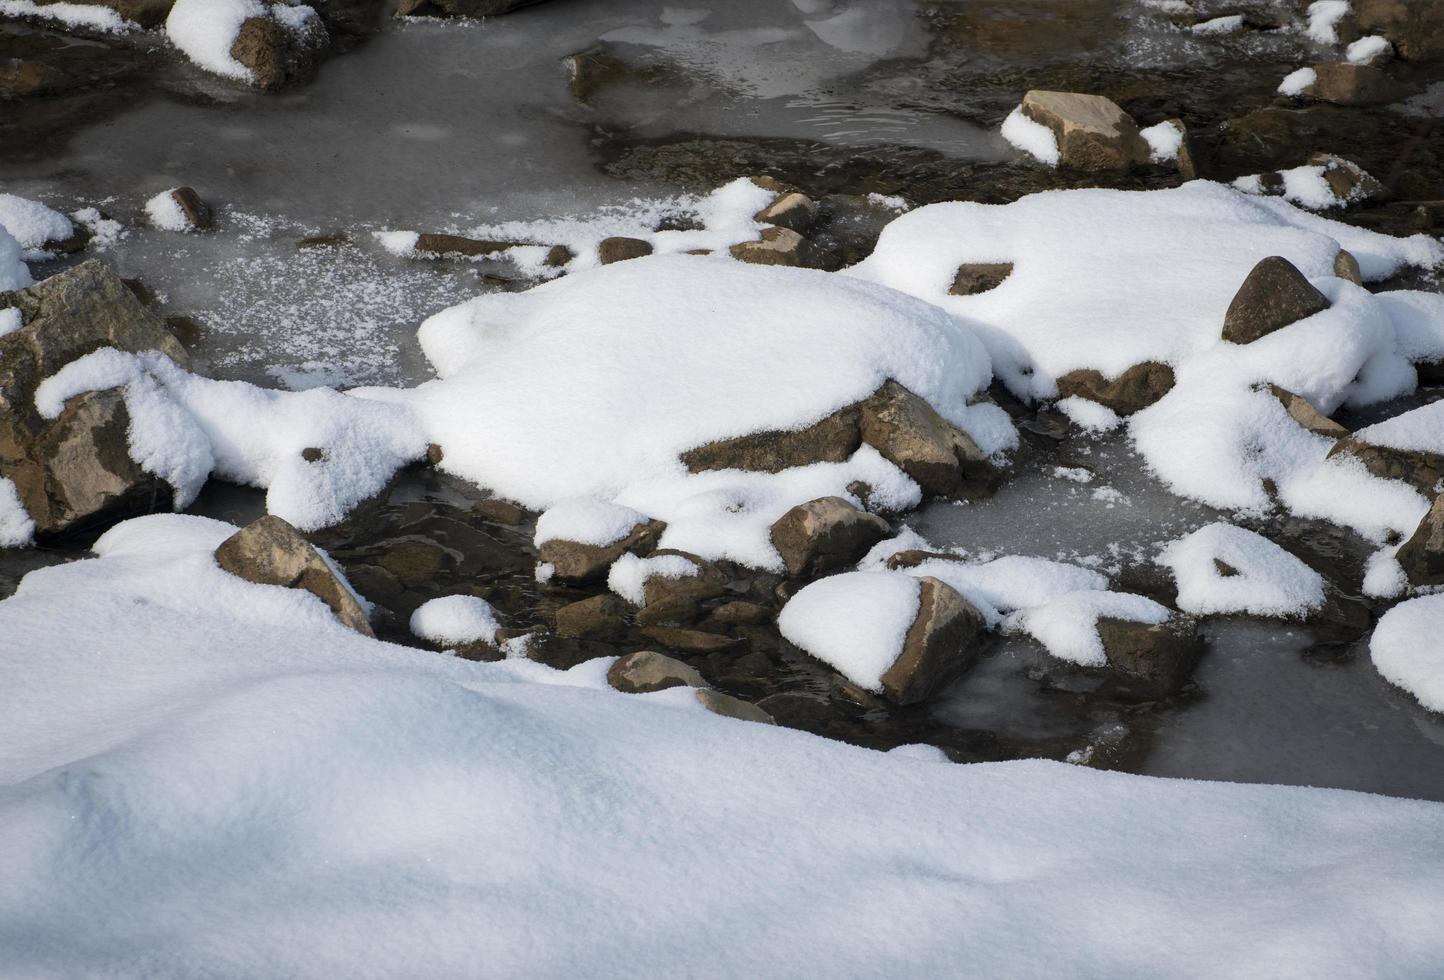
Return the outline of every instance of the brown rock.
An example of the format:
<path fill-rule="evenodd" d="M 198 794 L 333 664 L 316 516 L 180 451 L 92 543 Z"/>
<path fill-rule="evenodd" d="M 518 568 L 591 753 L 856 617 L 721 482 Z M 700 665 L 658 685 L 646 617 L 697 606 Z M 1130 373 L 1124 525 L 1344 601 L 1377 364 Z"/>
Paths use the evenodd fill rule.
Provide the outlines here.
<path fill-rule="evenodd" d="M 889 570 L 893 570 L 913 568 L 932 560 L 938 560 L 959 562 L 963 560 L 959 555 L 952 553 L 933 552 L 916 549 L 909 549 L 890 555 L 885 564 Z"/>
<path fill-rule="evenodd" d="M 1344 204 L 1376 198 L 1383 193 L 1382 185 L 1355 162 L 1331 154 L 1315 153 L 1309 159 L 1309 165 L 1324 166 L 1323 177 L 1336 198 Z"/>
<path fill-rule="evenodd" d="M 649 607 L 655 604 L 678 600 L 685 600 L 694 604 L 722 595 L 725 590 L 725 580 L 714 564 L 693 554 L 672 549 L 658 549 L 652 553 L 653 557 L 671 555 L 685 558 L 698 568 L 698 575 L 678 578 L 670 578 L 660 575 L 651 575 L 643 583 L 644 605 Z"/>
<path fill-rule="evenodd" d="M 991 290 L 999 286 L 1013 271 L 1013 263 L 965 263 L 960 265 L 948 293 L 957 296 L 973 295 Z"/>
<path fill-rule="evenodd" d="M 649 693 L 680 686 L 706 688 L 706 682 L 700 673 L 687 664 L 655 651 L 639 651 L 619 658 L 608 671 L 607 680 L 613 688 L 623 693 L 634 694 Z"/>
<path fill-rule="evenodd" d="M 424 255 L 457 255 L 465 257 L 477 257 L 491 255 L 511 248 L 520 243 L 503 241 L 473 239 L 458 235 L 438 233 L 422 233 L 418 237 L 413 249 L 417 253 Z"/>
<path fill-rule="evenodd" d="M 510 526 L 520 525 L 525 518 L 524 509 L 507 501 L 496 498 L 489 498 L 476 502 L 472 507 L 472 512 L 483 519 L 495 523 Z"/>
<path fill-rule="evenodd" d="M 962 496 L 974 499 L 990 495 L 1001 481 L 1001 474 L 967 434 L 942 417 L 924 400 L 896 382 L 889 380 L 863 404 L 860 425 L 862 440 L 903 471 L 930 496 Z"/>
<path fill-rule="evenodd" d="M 775 724 L 773 718 L 764 710 L 749 702 L 706 688 L 696 690 L 696 698 L 705 708 L 715 714 L 738 720 L 766 724 Z"/>
<path fill-rule="evenodd" d="M 747 642 L 742 639 L 703 631 L 663 626 L 652 626 L 641 629 L 642 635 L 664 647 L 682 652 L 704 654 L 734 651 L 745 646 Z"/>
<path fill-rule="evenodd" d="M 726 603 L 712 610 L 708 617 L 708 623 L 726 628 L 741 625 L 756 625 L 766 622 L 772 615 L 767 607 L 751 602 L 738 600 Z"/>
<path fill-rule="evenodd" d="M 976 641 L 984 626 L 984 619 L 975 607 L 948 585 L 930 576 L 919 579 L 920 589 L 919 611 L 906 636 L 902 652 L 881 678 L 884 697 L 897 704 L 905 705 L 918 703 L 930 697 L 949 681 L 974 663 L 978 653 Z"/>
<path fill-rule="evenodd" d="M 1381 34 L 1388 38 L 1403 59 L 1410 61 L 1424 61 L 1444 56 L 1444 0 L 1351 0 L 1353 13 L 1361 29 L 1369 33 Z"/>
<path fill-rule="evenodd" d="M 273 515 L 268 515 L 239 530 L 217 548 L 214 556 L 222 569 L 249 582 L 305 590 L 320 598 L 344 625 L 366 636 L 373 635 L 368 619 L 359 602 L 331 564 L 289 523 Z"/>
<path fill-rule="evenodd" d="M 678 595 L 659 599 L 640 608 L 633 617 L 634 622 L 638 627 L 665 626 L 688 627 L 695 623 L 701 612 L 697 602 L 685 596 Z"/>
<path fill-rule="evenodd" d="M 1379 68 L 1347 63 L 1326 63 L 1313 66 L 1317 78 L 1301 92 L 1317 100 L 1339 105 L 1352 106 L 1370 105 L 1391 102 L 1403 96 L 1407 91 Z"/>
<path fill-rule="evenodd" d="M 598 247 L 599 258 L 603 265 L 647 256 L 653 252 L 653 246 L 649 242 L 639 239 L 623 237 L 610 237 L 601 241 Z"/>
<path fill-rule="evenodd" d="M 543 263 L 547 268 L 560 268 L 565 266 L 576 257 L 571 249 L 564 245 L 555 245 L 549 249 Z"/>
<path fill-rule="evenodd" d="M 791 228 L 773 226 L 764 230 L 758 240 L 731 245 L 730 254 L 737 260 L 753 264 L 793 267 L 811 267 L 821 264 L 822 259 L 807 239 Z"/>
<path fill-rule="evenodd" d="M 1101 171 L 1124 171 L 1149 161 L 1150 151 L 1134 120 L 1112 101 L 1102 96 L 1073 93 L 1032 90 L 1025 95 L 1021 109 L 1026 116 L 1052 130 L 1058 142 L 1061 165 L 1075 169 Z"/>
<path fill-rule="evenodd" d="M 1335 439 L 1343 438 L 1349 435 L 1348 429 L 1324 415 L 1305 399 L 1276 385 L 1269 384 L 1270 391 L 1285 408 L 1290 416 L 1302 427 L 1313 433 Z"/>
<path fill-rule="evenodd" d="M 1271 256 L 1260 261 L 1246 277 L 1227 310 L 1222 331 L 1222 339 L 1239 344 L 1246 344 L 1329 308 L 1329 301 L 1287 260 L 1278 256 Z"/>
<path fill-rule="evenodd" d="M 754 220 L 792 230 L 800 234 L 805 234 L 816 222 L 819 211 L 818 204 L 806 195 L 796 191 L 781 193 L 772 203 L 754 215 Z"/>
<path fill-rule="evenodd" d="M 1142 362 L 1129 368 L 1115 379 L 1109 380 L 1095 369 L 1080 369 L 1069 372 L 1056 379 L 1060 397 L 1079 397 L 1102 404 L 1121 415 L 1129 415 L 1151 405 L 1167 394 L 1174 384 L 1174 373 L 1170 366 L 1157 362 Z"/>
<path fill-rule="evenodd" d="M 1187 681 L 1203 652 L 1203 642 L 1198 633 L 1196 621 L 1184 616 L 1175 616 L 1163 623 L 1154 625 L 1101 617 L 1096 625 L 1110 670 L 1125 688 L 1147 696 L 1162 696 L 1176 691 Z"/>
<path fill-rule="evenodd" d="M 1414 533 L 1399 549 L 1396 556 L 1412 587 L 1444 585 L 1444 494 L 1435 497 L 1429 511 L 1421 521 Z"/>
<path fill-rule="evenodd" d="M 790 576 L 816 577 L 855 563 L 874 545 L 891 534 L 891 526 L 880 517 L 859 510 L 842 497 L 824 497 L 794 507 L 775 522 L 770 529 L 771 542 L 779 553 Z"/>
<path fill-rule="evenodd" d="M 555 615 L 557 634 L 563 637 L 612 641 L 621 639 L 626 630 L 627 605 L 614 595 L 604 594 L 569 604 L 557 609 Z"/>
<path fill-rule="evenodd" d="M 171 197 L 181 210 L 189 228 L 196 230 L 208 230 L 214 227 L 214 219 L 212 211 L 208 204 L 190 186 L 181 186 L 169 192 Z"/>
<path fill-rule="evenodd" d="M 561 60 L 567 74 L 569 89 L 573 97 L 583 104 L 588 104 L 597 90 L 626 76 L 628 68 L 625 62 L 599 47 L 595 47 L 566 56 Z"/>
<path fill-rule="evenodd" d="M 252 71 L 255 86 L 264 91 L 274 91 L 307 77 L 314 69 L 319 51 L 329 40 L 318 18 L 313 20 L 308 28 L 294 32 L 271 16 L 255 16 L 244 21 L 230 50 L 231 57 Z"/>
<path fill-rule="evenodd" d="M 1444 455 L 1420 450 L 1404 450 L 1370 444 L 1362 441 L 1351 434 L 1340 439 L 1330 452 L 1328 456 L 1347 455 L 1358 459 L 1371 474 L 1382 479 L 1399 480 L 1408 483 L 1426 495 L 1432 497 L 1444 476 Z"/>
<path fill-rule="evenodd" d="M 1363 284 L 1360 266 L 1356 258 L 1348 250 L 1341 249 L 1335 256 L 1333 266 L 1334 274 L 1338 277 L 1359 285 Z"/>
<path fill-rule="evenodd" d="M 644 556 L 652 551 L 666 524 L 657 520 L 634 526 L 625 537 L 608 545 L 599 546 L 557 539 L 545 542 L 539 548 L 539 561 L 554 567 L 553 578 L 558 584 L 579 585 L 586 584 L 603 578 L 614 561 L 629 552 Z"/>
<path fill-rule="evenodd" d="M 789 468 L 819 462 L 844 462 L 861 446 L 860 421 L 860 405 L 850 406 L 798 431 L 768 431 L 710 443 L 684 452 L 680 458 L 691 473 L 733 468 L 750 471 L 774 473 Z"/>

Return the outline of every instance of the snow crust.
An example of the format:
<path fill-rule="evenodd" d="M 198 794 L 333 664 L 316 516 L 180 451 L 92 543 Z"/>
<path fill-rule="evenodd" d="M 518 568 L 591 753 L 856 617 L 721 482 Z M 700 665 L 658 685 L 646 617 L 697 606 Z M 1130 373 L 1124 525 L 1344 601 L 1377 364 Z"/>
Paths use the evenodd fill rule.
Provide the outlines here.
<path fill-rule="evenodd" d="M 708 714 L 686 690 L 631 697 L 604 690 L 605 660 L 560 673 L 522 659 L 487 665 L 389 645 L 351 633 L 310 593 L 255 585 L 220 571 L 210 553 L 235 528 L 201 518 L 163 515 L 117 525 L 96 546 L 100 557 L 32 572 L 0 613 L 0 973 L 9 976 L 148 976 L 464 976 L 588 976 L 609 974 L 759 976 L 800 960 L 819 976 L 894 976 L 901 955 L 918 975 L 1059 976 L 1182 975 L 1427 975 L 1444 956 L 1435 913 L 1444 903 L 1444 806 L 1347 792 L 1136 777 L 1041 761 L 961 766 L 924 762 Z M 660 923 L 645 945 L 632 942 L 637 922 Z"/>
<path fill-rule="evenodd" d="M 30 260 L 46 258 L 45 246 L 49 243 L 69 239 L 74 233 L 74 225 L 66 216 L 38 202 L 6 193 L 0 193 L 0 224 L 19 244 Z"/>
<path fill-rule="evenodd" d="M 1438 639 L 1444 634 L 1444 595 L 1437 594 L 1413 598 L 1392 607 L 1380 618 L 1370 642 L 1371 658 L 1376 668 L 1385 679 L 1413 695 L 1424 707 L 1436 712 L 1444 712 L 1444 647 Z"/>
<path fill-rule="evenodd" d="M 33 542 L 35 526 L 21 500 L 16 486 L 10 478 L 0 477 L 0 548 L 22 548 L 30 546 Z"/>
<path fill-rule="evenodd" d="M 191 225 L 175 196 L 173 188 L 159 193 L 147 201 L 144 210 L 151 224 L 158 229 L 173 232 L 187 232 L 193 230 Z"/>
<path fill-rule="evenodd" d="M 418 637 L 439 645 L 458 645 L 482 641 L 489 643 L 493 642 L 497 631 L 501 626 L 490 603 L 479 597 L 467 595 L 448 595 L 427 601 L 415 610 L 409 622 L 410 631 Z"/>
<path fill-rule="evenodd" d="M 0 338 L 23 328 L 23 313 L 17 308 L 0 309 Z"/>
<path fill-rule="evenodd" d="M 915 576 L 891 571 L 857 571 L 830 576 L 808 584 L 789 600 L 778 617 L 778 627 L 784 638 L 830 666 L 857 685 L 876 694 L 882 691 L 881 679 L 901 653 L 908 632 L 920 609 L 920 584 Z"/>
<path fill-rule="evenodd" d="M 628 553 L 623 555 L 611 566 L 608 576 L 608 586 L 611 591 L 637 606 L 645 605 L 645 588 L 648 581 L 653 578 L 674 579 L 691 578 L 700 575 L 701 568 L 689 558 L 679 555 L 663 555 L 644 558 Z"/>
<path fill-rule="evenodd" d="M 1060 150 L 1055 135 L 1050 128 L 1028 117 L 1020 106 L 1014 108 L 1003 122 L 1000 133 L 1005 140 L 1041 163 L 1055 167 L 1060 163 Z"/>
<path fill-rule="evenodd" d="M 1324 606 L 1324 581 L 1318 573 L 1277 544 L 1249 530 L 1221 522 L 1205 526 L 1163 548 L 1158 562 L 1171 570 L 1178 585 L 1178 608 L 1197 615 L 1248 613 L 1260 616 L 1301 617 Z M 1215 564 L 1217 559 L 1238 572 L 1226 577 Z"/>

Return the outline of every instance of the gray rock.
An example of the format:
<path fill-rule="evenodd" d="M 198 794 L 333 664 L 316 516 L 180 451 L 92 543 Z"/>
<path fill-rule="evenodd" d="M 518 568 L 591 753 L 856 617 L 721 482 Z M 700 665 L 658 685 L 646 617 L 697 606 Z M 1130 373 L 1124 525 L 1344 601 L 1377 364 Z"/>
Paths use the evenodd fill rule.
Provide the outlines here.
<path fill-rule="evenodd" d="M 623 693 L 633 694 L 648 693 L 680 686 L 706 688 L 706 682 L 700 673 L 685 663 L 655 651 L 639 651 L 619 658 L 608 671 L 607 680 L 613 688 Z"/>
<path fill-rule="evenodd" d="M 1223 339 L 1238 344 L 1246 344 L 1329 308 L 1329 301 L 1291 262 L 1279 256 L 1271 256 L 1260 261 L 1247 276 L 1232 301 L 1225 316 L 1222 333 Z"/>
<path fill-rule="evenodd" d="M 580 585 L 591 583 L 605 577 L 612 563 L 628 552 L 644 556 L 652 551 L 665 527 L 665 523 L 658 521 L 637 524 L 622 539 L 607 545 L 593 545 L 558 539 L 545 542 L 539 547 L 539 561 L 554 567 L 553 579 L 557 584 Z"/>
<path fill-rule="evenodd" d="M 367 616 L 354 594 L 329 561 L 289 523 L 273 515 L 268 515 L 239 530 L 216 549 L 215 558 L 222 569 L 247 581 L 307 591 L 321 599 L 344 625 L 366 636 L 373 635 Z"/>
<path fill-rule="evenodd" d="M 1435 496 L 1430 509 L 1411 536 L 1399 549 L 1396 556 L 1412 587 L 1444 585 L 1444 495 Z"/>
<path fill-rule="evenodd" d="M 903 471 L 928 495 L 976 499 L 990 495 L 1001 481 L 1001 473 L 968 435 L 938 414 L 926 401 L 894 381 L 888 381 L 861 406 L 860 429 L 862 440 Z"/>
<path fill-rule="evenodd" d="M 782 558 L 789 575 L 795 577 L 816 577 L 855 564 L 871 547 L 891 534 L 891 526 L 880 517 L 859 510 L 846 500 L 838 497 L 824 497 L 794 507 L 775 522 L 770 529 L 770 539 Z"/>
<path fill-rule="evenodd" d="M 715 714 L 738 720 L 766 724 L 775 724 L 774 719 L 762 709 L 747 701 L 706 688 L 700 688 L 695 693 L 696 699 L 708 710 Z"/>

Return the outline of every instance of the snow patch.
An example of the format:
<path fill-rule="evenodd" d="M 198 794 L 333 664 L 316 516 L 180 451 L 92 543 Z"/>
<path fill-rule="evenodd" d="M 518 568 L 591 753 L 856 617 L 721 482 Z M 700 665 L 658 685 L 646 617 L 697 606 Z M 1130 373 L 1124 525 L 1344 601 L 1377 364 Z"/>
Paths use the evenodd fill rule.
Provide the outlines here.
<path fill-rule="evenodd" d="M 1412 694 L 1424 707 L 1436 712 L 1444 712 L 1444 648 L 1439 639 L 1444 633 L 1444 595 L 1429 595 L 1408 600 L 1393 607 L 1380 618 L 1370 642 L 1370 654 L 1375 667 L 1386 680 Z"/>
<path fill-rule="evenodd" d="M 1000 132 L 1003 138 L 1012 145 L 1040 162 L 1053 167 L 1058 166 L 1061 158 L 1056 136 L 1050 128 L 1028 117 L 1020 105 L 1012 110 L 1003 123 Z"/>
<path fill-rule="evenodd" d="M 490 603 L 481 598 L 468 595 L 449 595 L 427 601 L 416 609 L 408 624 L 413 635 L 438 645 L 452 646 L 478 642 L 492 643 L 500 624 Z"/>

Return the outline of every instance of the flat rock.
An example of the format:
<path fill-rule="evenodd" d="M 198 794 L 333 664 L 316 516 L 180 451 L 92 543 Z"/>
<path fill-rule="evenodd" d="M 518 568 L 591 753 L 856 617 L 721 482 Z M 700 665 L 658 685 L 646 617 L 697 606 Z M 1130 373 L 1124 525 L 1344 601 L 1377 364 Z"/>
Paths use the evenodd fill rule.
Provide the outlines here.
<path fill-rule="evenodd" d="M 642 635 L 663 647 L 687 653 L 707 654 L 734 651 L 746 646 L 746 641 L 740 638 L 697 630 L 663 626 L 652 626 L 641 629 Z"/>
<path fill-rule="evenodd" d="M 1238 344 L 1246 344 L 1329 308 L 1329 300 L 1288 260 L 1278 256 L 1271 256 L 1262 260 L 1251 270 L 1231 302 L 1225 316 L 1222 332 L 1223 339 Z"/>
<path fill-rule="evenodd" d="M 638 651 L 619 658 L 608 671 L 607 678 L 610 685 L 616 690 L 630 694 L 649 693 L 680 686 L 703 688 L 707 686 L 704 678 L 696 669 L 676 659 L 655 651 Z"/>
<path fill-rule="evenodd" d="M 1394 101 L 1406 93 L 1404 87 L 1379 68 L 1364 65 L 1342 62 L 1313 65 L 1315 80 L 1302 90 L 1302 94 L 1324 102 L 1346 106 L 1374 105 Z"/>
<path fill-rule="evenodd" d="M 1081 170 L 1121 172 L 1149 163 L 1150 151 L 1134 120 L 1115 103 L 1103 96 L 1077 93 L 1034 90 L 1025 94 L 1021 110 L 1028 117 L 1052 130 L 1058 142 L 1060 165 Z"/>
<path fill-rule="evenodd" d="M 425 255 L 456 255 L 466 257 L 478 257 L 490 255 L 509 249 L 520 243 L 506 241 L 475 239 L 459 235 L 440 233 L 421 233 L 413 247 L 415 252 Z"/>
<path fill-rule="evenodd" d="M 770 540 L 782 558 L 789 575 L 795 577 L 816 577 L 854 564 L 874 545 L 892 533 L 890 525 L 878 516 L 859 510 L 841 497 L 824 497 L 794 507 L 775 522 L 770 529 Z"/>
<path fill-rule="evenodd" d="M 1270 384 L 1269 390 L 1285 408 L 1293 419 L 1304 428 L 1313 433 L 1335 439 L 1343 438 L 1349 435 L 1349 430 L 1321 413 L 1306 399 L 1276 385 Z"/>
<path fill-rule="evenodd" d="M 949 289 L 949 294 L 959 296 L 974 295 L 997 288 L 1013 271 L 1013 263 L 964 263 L 959 266 L 953 282 Z"/>

